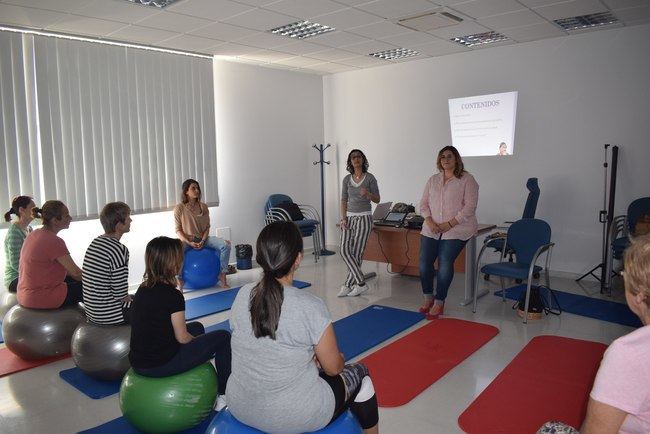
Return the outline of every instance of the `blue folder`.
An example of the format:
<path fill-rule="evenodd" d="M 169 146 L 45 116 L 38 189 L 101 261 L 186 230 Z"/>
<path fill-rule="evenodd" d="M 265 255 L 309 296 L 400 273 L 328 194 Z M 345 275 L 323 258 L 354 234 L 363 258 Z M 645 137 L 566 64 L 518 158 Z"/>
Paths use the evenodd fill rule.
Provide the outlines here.
<path fill-rule="evenodd" d="M 626 304 L 616 302 L 607 300 L 589 297 L 582 295 L 553 290 L 563 311 L 574 314 L 605 321 L 632 327 L 639 327 L 642 325 L 639 319 L 629 308 Z M 518 300 L 520 296 L 526 289 L 526 285 L 522 284 L 506 289 L 506 298 L 513 300 Z M 543 287 L 541 294 L 547 296 L 548 290 Z M 498 291 L 493 294 L 501 297 L 501 291 Z"/>

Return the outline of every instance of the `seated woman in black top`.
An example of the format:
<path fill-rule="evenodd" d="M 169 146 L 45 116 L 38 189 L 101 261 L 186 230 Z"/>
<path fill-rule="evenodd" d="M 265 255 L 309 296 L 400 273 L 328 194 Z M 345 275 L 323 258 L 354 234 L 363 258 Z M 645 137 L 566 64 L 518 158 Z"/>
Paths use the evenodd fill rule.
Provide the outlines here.
<path fill-rule="evenodd" d="M 183 247 L 180 240 L 166 237 L 156 237 L 148 243 L 145 253 L 145 274 L 143 282 L 135 294 L 131 316 L 132 327 L 129 358 L 133 369 L 138 374 L 151 377 L 164 377 L 184 372 L 214 358 L 218 381 L 218 395 L 224 395 L 226 388 L 226 383 L 231 371 L 231 361 L 230 332 L 222 330 L 206 333 L 201 323 L 195 322 L 185 323 L 185 301 L 182 293 L 177 287 L 176 275 L 180 272 L 183 260 Z"/>

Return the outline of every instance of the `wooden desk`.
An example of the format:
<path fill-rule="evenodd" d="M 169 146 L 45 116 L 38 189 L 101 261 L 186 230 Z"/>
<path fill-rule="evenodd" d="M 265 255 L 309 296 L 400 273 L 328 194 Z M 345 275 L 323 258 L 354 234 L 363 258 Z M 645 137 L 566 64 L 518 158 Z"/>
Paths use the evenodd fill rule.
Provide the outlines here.
<path fill-rule="evenodd" d="M 392 272 L 419 277 L 420 230 L 382 226 L 374 226 L 367 243 L 363 258 L 365 260 L 388 263 Z M 465 298 L 461 304 L 465 305 L 472 301 L 475 278 L 476 258 L 476 238 L 493 230 L 497 226 L 492 224 L 479 224 L 477 236 L 470 238 L 454 263 L 454 272 L 465 273 Z"/>

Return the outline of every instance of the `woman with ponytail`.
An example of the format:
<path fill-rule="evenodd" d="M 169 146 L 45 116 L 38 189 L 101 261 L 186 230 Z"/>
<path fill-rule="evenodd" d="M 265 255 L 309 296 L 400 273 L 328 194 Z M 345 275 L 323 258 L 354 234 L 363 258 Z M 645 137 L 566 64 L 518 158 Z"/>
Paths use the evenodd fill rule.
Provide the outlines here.
<path fill-rule="evenodd" d="M 217 411 L 226 405 L 223 397 L 231 368 L 230 333 L 224 329 L 206 333 L 201 322 L 185 322 L 185 301 L 182 293 L 177 287 L 177 277 L 183 265 L 183 246 L 180 240 L 162 236 L 153 239 L 147 244 L 145 252 L 145 269 L 144 280 L 135 295 L 130 314 L 131 334 L 129 359 L 133 370 L 140 375 L 151 377 L 165 377 L 181 373 L 214 359 L 218 380 L 218 388 Z"/>
<path fill-rule="evenodd" d="M 82 272 L 71 257 L 64 240 L 57 235 L 60 231 L 68 228 L 72 219 L 66 206 L 63 202 L 56 200 L 51 200 L 44 203 L 42 208 L 33 207 L 32 212 L 32 217 L 42 219 L 43 227 L 32 232 L 30 236 L 25 239 L 20 256 L 17 297 L 20 305 L 24 307 L 38 309 L 54 309 L 65 306 L 72 306 L 82 301 Z"/>
<path fill-rule="evenodd" d="M 230 324 L 232 331 L 232 372 L 226 392 L 230 411 L 237 419 L 264 432 L 289 434 L 314 431 L 325 427 L 349 408 L 356 417 L 366 434 L 378 433 L 378 408 L 373 386 L 366 367 L 360 364 L 344 365 L 344 359 L 338 348 L 328 309 L 322 300 L 307 292 L 293 287 L 293 276 L 302 259 L 302 237 L 294 223 L 281 221 L 266 226 L 259 235 L 256 246 L 256 262 L 264 269 L 260 282 L 247 285 L 241 288 L 232 306 Z"/>
<path fill-rule="evenodd" d="M 5 285 L 10 293 L 16 293 L 17 289 L 20 252 L 26 237 L 31 231 L 29 224 L 33 219 L 31 212 L 35 205 L 31 197 L 27 196 L 17 196 L 12 201 L 11 208 L 5 213 L 4 217 L 6 222 L 10 222 L 12 213 L 18 218 L 10 225 L 6 235 L 4 244 L 5 250 Z"/>

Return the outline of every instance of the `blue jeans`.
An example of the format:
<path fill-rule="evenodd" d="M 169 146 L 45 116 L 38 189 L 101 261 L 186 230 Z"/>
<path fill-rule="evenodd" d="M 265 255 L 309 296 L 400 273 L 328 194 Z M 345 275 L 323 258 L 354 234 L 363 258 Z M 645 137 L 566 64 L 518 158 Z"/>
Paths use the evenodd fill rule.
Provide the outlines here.
<path fill-rule="evenodd" d="M 433 294 L 433 280 L 435 275 L 437 279 L 435 299 L 441 301 L 446 299 L 448 290 L 454 275 L 453 264 L 465 245 L 467 241 L 456 239 L 437 239 L 431 238 L 421 235 L 420 242 L 420 250 L 419 267 L 420 277 L 423 294 L 428 295 Z M 436 272 L 433 265 L 436 259 L 438 259 L 438 271 Z"/>
<path fill-rule="evenodd" d="M 225 240 L 221 238 L 214 236 L 208 236 L 204 245 L 204 247 L 209 247 L 219 252 L 220 254 L 221 273 L 226 273 L 228 269 L 229 260 L 230 256 L 231 245 Z M 186 251 L 193 248 L 186 244 L 184 251 Z"/>

